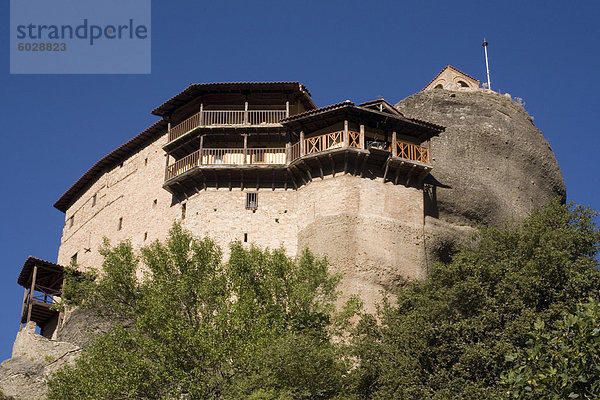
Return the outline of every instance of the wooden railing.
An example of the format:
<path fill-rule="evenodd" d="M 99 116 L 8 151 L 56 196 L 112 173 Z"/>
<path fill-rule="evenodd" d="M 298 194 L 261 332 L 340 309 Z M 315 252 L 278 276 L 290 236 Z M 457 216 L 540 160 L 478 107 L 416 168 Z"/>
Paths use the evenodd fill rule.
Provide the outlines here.
<path fill-rule="evenodd" d="M 285 165 L 304 156 L 328 150 L 344 148 L 344 131 L 337 131 L 305 139 L 285 148 L 205 148 L 192 153 L 168 166 L 166 170 L 165 180 L 169 180 L 195 167 L 206 165 L 251 165 L 256 164 Z M 397 141 L 386 148 L 394 156 L 423 163 L 429 163 L 429 149 L 415 144 Z M 349 148 L 363 148 L 360 132 L 348 131 L 347 144 Z"/>
<path fill-rule="evenodd" d="M 304 139 L 304 155 L 312 154 L 328 150 L 344 147 L 344 131 L 337 131 L 335 132 L 329 133 L 314 137 Z M 361 148 L 360 132 L 348 131 L 348 147 Z"/>
<path fill-rule="evenodd" d="M 212 110 L 208 111 L 203 111 L 201 126 L 220 125 L 241 125 L 245 124 L 245 111 L 241 110 L 225 111 L 227 110 Z"/>
<path fill-rule="evenodd" d="M 424 147 L 417 145 L 403 142 L 399 141 L 396 141 L 396 156 L 410 160 L 429 164 L 429 148 Z"/>
<path fill-rule="evenodd" d="M 204 110 L 193 115 L 189 118 L 170 129 L 168 136 L 170 142 L 195 129 L 201 126 L 242 125 L 268 125 L 277 124 L 288 115 L 286 110 Z"/>
<path fill-rule="evenodd" d="M 247 124 L 252 125 L 257 125 L 278 124 L 281 120 L 287 116 L 286 110 L 248 110 L 248 119 Z"/>
<path fill-rule="evenodd" d="M 169 130 L 168 136 L 169 138 L 169 142 L 196 128 L 200 125 L 200 113 L 198 113 L 193 115 L 179 124 Z"/>
<path fill-rule="evenodd" d="M 296 143 L 290 146 L 288 150 L 288 152 L 289 162 L 296 160 L 296 159 L 300 158 L 300 142 L 296 142 Z"/>
<path fill-rule="evenodd" d="M 286 156 L 286 148 L 280 148 L 206 148 L 195 152 L 175 162 L 167 167 L 166 171 L 165 180 L 171 179 L 195 167 L 203 165 L 235 165 L 258 164 L 284 165 L 287 163 Z"/>
<path fill-rule="evenodd" d="M 200 151 L 196 151 L 168 166 L 166 170 L 165 180 L 171 179 L 199 165 Z"/>

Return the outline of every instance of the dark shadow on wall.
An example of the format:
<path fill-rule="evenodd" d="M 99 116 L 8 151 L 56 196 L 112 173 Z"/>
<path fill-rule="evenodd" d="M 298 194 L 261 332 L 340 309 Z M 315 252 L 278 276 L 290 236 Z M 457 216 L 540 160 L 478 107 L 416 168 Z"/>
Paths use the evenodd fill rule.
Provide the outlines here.
<path fill-rule="evenodd" d="M 453 188 L 438 181 L 435 177 L 430 174 L 424 179 L 423 186 L 424 212 L 424 216 L 429 216 L 435 218 L 439 218 L 439 210 L 437 198 L 437 188 L 449 189 Z"/>

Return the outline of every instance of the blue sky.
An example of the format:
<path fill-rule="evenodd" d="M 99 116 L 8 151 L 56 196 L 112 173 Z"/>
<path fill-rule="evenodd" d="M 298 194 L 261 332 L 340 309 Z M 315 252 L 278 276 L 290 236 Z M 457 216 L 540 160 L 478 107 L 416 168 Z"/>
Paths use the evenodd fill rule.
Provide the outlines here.
<path fill-rule="evenodd" d="M 596 1 L 504 1 L 500 2 L 464 1 L 443 2 L 365 1 L 173 1 L 152 1 L 152 73 L 148 75 L 9 75 L 9 28 L 2 29 L 0 44 L 0 115 L 4 124 L 2 139 L 4 150 L 0 160 L 2 175 L 0 288 L 4 305 L 0 308 L 0 361 L 9 357 L 18 326 L 23 290 L 15 281 L 28 254 L 55 262 L 65 215 L 51 206 L 63 192 L 98 160 L 157 120 L 149 111 L 193 82 L 299 80 L 308 87 L 319 107 L 347 99 L 358 102 L 374 99 L 379 95 L 394 103 L 418 91 L 448 63 L 483 81 L 486 69 L 481 43 L 484 36 L 488 39 L 493 90 L 523 98 L 525 107 L 554 150 L 566 182 L 568 199 L 600 210 L 597 158 L 600 147 L 598 122 L 600 55 L 598 50 L 600 3 Z M 8 28 L 9 1 L 0 2 L 0 14 Z"/>

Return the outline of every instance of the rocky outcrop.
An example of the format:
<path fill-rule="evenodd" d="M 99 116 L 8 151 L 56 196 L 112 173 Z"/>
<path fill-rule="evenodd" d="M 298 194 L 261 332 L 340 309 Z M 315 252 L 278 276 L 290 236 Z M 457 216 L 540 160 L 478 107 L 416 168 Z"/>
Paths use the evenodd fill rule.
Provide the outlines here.
<path fill-rule="evenodd" d="M 425 230 L 428 236 L 428 250 L 431 260 L 445 259 L 453 247 L 472 231 L 469 227 L 479 223 L 497 225 L 521 221 L 532 209 L 542 206 L 555 197 L 565 198 L 566 190 L 560 169 L 550 146 L 523 107 L 508 96 L 484 90 L 466 92 L 439 89 L 419 92 L 399 102 L 395 107 L 408 117 L 421 119 L 445 126 L 446 130 L 430 142 L 433 170 L 426 181 L 425 200 Z"/>
<path fill-rule="evenodd" d="M 31 323 L 18 333 L 13 348 L 12 358 L 0 363 L 0 392 L 9 398 L 33 400 L 44 399 L 46 392 L 46 378 L 53 373 L 66 365 L 73 363 L 80 353 L 80 347 L 72 343 L 52 340 L 35 333 L 36 323 Z"/>

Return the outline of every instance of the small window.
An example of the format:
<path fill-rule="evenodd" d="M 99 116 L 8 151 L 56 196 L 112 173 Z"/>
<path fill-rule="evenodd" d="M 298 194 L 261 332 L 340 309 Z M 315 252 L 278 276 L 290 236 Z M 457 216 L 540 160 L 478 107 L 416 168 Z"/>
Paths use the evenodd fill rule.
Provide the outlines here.
<path fill-rule="evenodd" d="M 246 209 L 252 210 L 256 210 L 258 207 L 258 193 L 256 192 L 250 192 L 252 193 L 247 193 L 246 200 Z"/>
<path fill-rule="evenodd" d="M 125 165 L 124 164 L 122 161 L 119 165 L 120 169 L 121 168 Z"/>
<path fill-rule="evenodd" d="M 120 217 L 118 222 L 118 226 L 117 230 L 120 231 L 122 229 L 123 217 Z"/>
<path fill-rule="evenodd" d="M 71 256 L 71 263 L 72 265 L 76 265 L 77 263 L 77 258 L 78 254 L 77 252 Z"/>
<path fill-rule="evenodd" d="M 148 232 L 145 232 L 144 235 L 144 241 L 146 241 L 148 236 Z"/>
<path fill-rule="evenodd" d="M 468 88 L 469 86 L 466 82 L 462 81 L 459 81 L 457 82 L 459 86 L 464 88 Z"/>
<path fill-rule="evenodd" d="M 97 199 L 97 194 L 94 194 L 92 198 L 91 206 L 94 207 L 96 205 Z"/>
<path fill-rule="evenodd" d="M 181 218 L 183 221 L 186 217 L 186 203 L 183 203 L 181 206 Z"/>
<path fill-rule="evenodd" d="M 69 228 L 73 227 L 74 223 L 74 215 L 72 216 L 68 219 L 68 226 Z"/>
<path fill-rule="evenodd" d="M 246 242 L 248 242 L 248 233 L 244 232 L 243 237 L 244 237 L 243 241 Z"/>
<path fill-rule="evenodd" d="M 144 165 L 147 166 L 148 162 L 148 158 L 146 157 L 144 161 Z"/>
<path fill-rule="evenodd" d="M 157 204 L 157 199 L 154 199 L 153 202 L 152 207 L 154 208 Z"/>
<path fill-rule="evenodd" d="M 434 89 L 443 89 L 443 85 L 441 84 L 439 84 L 435 86 Z"/>

